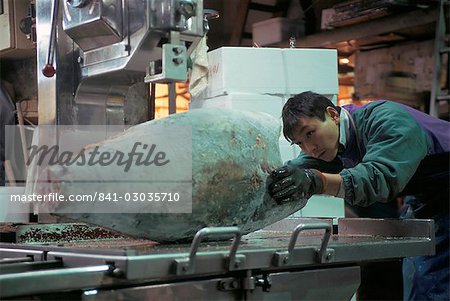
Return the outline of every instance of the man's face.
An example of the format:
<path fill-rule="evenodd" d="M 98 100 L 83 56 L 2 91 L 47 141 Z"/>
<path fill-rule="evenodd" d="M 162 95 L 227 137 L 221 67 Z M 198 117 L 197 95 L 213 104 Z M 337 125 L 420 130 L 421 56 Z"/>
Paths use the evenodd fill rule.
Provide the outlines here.
<path fill-rule="evenodd" d="M 338 149 L 339 129 L 339 114 L 334 108 L 328 107 L 325 121 L 322 121 L 318 118 L 303 117 L 299 119 L 297 126 L 294 130 L 293 138 L 293 142 L 298 145 L 305 153 L 315 158 L 325 161 L 330 162 L 336 157 Z"/>

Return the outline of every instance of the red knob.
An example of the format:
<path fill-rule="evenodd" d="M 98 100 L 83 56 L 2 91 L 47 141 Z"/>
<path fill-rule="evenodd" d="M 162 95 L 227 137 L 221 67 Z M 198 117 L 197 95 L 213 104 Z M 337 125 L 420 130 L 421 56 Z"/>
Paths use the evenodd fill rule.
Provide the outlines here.
<path fill-rule="evenodd" d="M 54 65 L 46 64 L 42 70 L 42 72 L 45 77 L 49 77 L 49 78 L 54 76 L 56 72 L 55 68 L 52 66 Z"/>

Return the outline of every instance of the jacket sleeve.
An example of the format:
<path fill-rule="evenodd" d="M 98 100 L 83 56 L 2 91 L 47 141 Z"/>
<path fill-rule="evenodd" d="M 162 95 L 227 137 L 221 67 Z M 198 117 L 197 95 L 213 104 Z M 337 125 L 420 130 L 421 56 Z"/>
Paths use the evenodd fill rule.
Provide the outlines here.
<path fill-rule="evenodd" d="M 341 160 L 335 158 L 332 162 L 328 162 L 314 158 L 302 152 L 297 158 L 290 160 L 286 162 L 287 165 L 296 166 L 300 168 L 316 169 L 322 172 L 336 174 L 343 170 L 343 166 Z"/>
<path fill-rule="evenodd" d="M 387 202 L 393 199 L 397 194 L 403 190 L 416 171 L 421 161 L 427 154 L 431 146 L 431 141 L 423 128 L 400 105 L 389 102 L 382 102 L 363 110 L 361 114 L 354 116 L 356 127 L 365 149 L 365 153 L 361 163 L 352 168 L 345 169 L 340 172 L 343 180 L 345 191 L 345 200 L 352 205 L 367 206 L 375 202 Z"/>

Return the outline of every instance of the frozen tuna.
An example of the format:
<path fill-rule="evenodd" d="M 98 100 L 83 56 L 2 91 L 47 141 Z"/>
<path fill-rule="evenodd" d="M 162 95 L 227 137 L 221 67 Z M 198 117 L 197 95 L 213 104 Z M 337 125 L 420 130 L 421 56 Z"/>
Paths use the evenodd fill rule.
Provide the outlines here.
<path fill-rule="evenodd" d="M 130 235 L 162 242 L 181 241 L 191 239 L 197 231 L 206 226 L 238 226 L 244 234 L 260 229 L 281 219 L 304 207 L 306 200 L 302 199 L 278 206 L 266 192 L 267 177 L 271 170 L 282 165 L 278 144 L 280 129 L 279 121 L 264 113 L 211 109 L 198 109 L 137 125 L 110 139 L 85 147 L 81 153 L 71 158 L 67 155 L 59 160 L 61 164 L 48 167 L 40 176 L 41 184 L 36 187 L 40 194 L 57 193 L 64 196 L 96 195 L 96 201 L 75 201 L 55 202 L 45 205 L 50 212 L 64 220 L 68 219 L 97 225 Z M 166 199 L 155 201 L 156 193 L 166 193 Z M 95 151 L 98 157 L 89 163 L 89 155 Z M 101 155 L 108 162 L 101 162 Z M 98 200 L 102 192 L 102 201 Z"/>

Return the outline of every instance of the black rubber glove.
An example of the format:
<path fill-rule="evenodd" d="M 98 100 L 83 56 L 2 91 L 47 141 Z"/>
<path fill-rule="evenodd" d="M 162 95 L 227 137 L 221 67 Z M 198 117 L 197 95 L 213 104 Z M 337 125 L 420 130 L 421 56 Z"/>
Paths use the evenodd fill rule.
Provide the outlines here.
<path fill-rule="evenodd" d="M 299 198 L 308 198 L 314 194 L 319 194 L 323 193 L 325 186 L 325 178 L 319 170 L 311 169 L 303 169 L 296 167 L 286 165 L 272 171 L 269 177 L 269 184 L 268 189 L 269 193 L 275 200 L 278 204 L 293 201 Z"/>

